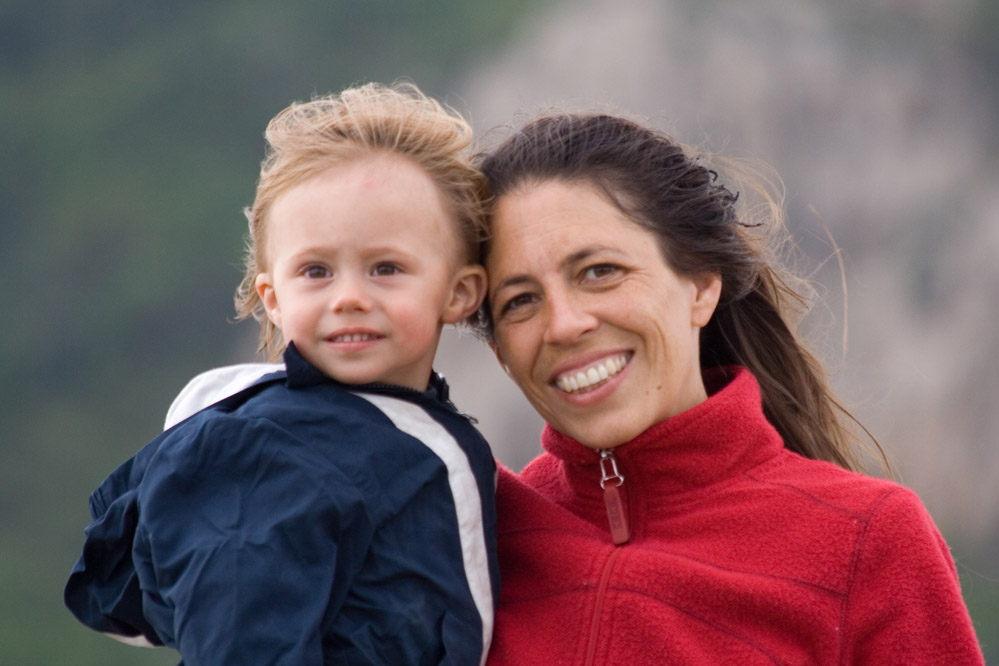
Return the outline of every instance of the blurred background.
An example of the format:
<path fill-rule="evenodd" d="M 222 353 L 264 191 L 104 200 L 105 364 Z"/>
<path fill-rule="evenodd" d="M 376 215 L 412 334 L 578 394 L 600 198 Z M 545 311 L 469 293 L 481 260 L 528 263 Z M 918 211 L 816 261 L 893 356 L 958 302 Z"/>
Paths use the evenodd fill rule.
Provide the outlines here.
<path fill-rule="evenodd" d="M 999 36 L 997 0 L 741 0 L 538 0 L 409 2 L 402 0 L 270 1 L 6 0 L 0 9 L 0 284 L 8 285 L 5 323 L 0 333 L 0 666 L 173 664 L 176 653 L 123 646 L 80 626 L 62 606 L 62 587 L 81 547 L 89 494 L 107 473 L 158 432 L 169 401 L 193 374 L 216 365 L 254 360 L 255 326 L 230 324 L 233 290 L 239 279 L 244 222 L 240 209 L 252 200 L 266 122 L 289 102 L 363 82 L 408 78 L 469 116 L 487 144 L 505 135 L 502 125 L 547 105 L 611 109 L 644 118 L 688 144 L 730 156 L 761 159 L 783 176 L 791 225 L 810 274 L 823 291 L 808 326 L 845 399 L 890 453 L 902 482 L 918 491 L 952 548 L 987 662 L 999 664 Z M 540 422 L 496 366 L 490 352 L 467 334 L 448 333 L 438 364 L 451 381 L 458 405 L 476 416 L 503 463 L 518 469 L 537 452 Z"/>

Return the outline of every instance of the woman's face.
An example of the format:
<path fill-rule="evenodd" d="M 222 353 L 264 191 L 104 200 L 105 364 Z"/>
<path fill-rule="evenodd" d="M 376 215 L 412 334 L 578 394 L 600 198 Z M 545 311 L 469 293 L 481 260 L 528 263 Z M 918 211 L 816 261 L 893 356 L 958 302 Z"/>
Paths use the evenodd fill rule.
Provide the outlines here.
<path fill-rule="evenodd" d="M 699 331 L 709 320 L 718 300 L 722 282 L 717 274 L 679 276 L 665 263 L 655 236 L 632 221 L 591 184 L 555 181 L 525 186 L 502 196 L 495 212 L 490 250 L 486 263 L 490 279 L 489 302 L 495 322 L 495 352 L 503 366 L 541 416 L 556 429 L 595 449 L 611 448 L 628 441 L 651 426 L 707 399 L 699 367 Z"/>

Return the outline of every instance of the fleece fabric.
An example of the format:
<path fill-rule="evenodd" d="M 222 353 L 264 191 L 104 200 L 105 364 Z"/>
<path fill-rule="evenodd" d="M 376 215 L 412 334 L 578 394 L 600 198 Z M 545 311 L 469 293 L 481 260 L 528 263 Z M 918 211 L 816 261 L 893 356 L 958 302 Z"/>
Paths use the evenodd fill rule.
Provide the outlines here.
<path fill-rule="evenodd" d="M 802 457 L 784 448 L 781 438 L 763 416 L 758 384 L 748 371 L 734 367 L 709 378 L 709 400 L 658 425 L 612 451 L 622 483 L 608 482 L 620 495 L 631 539 L 622 545 L 612 543 L 599 454 L 547 426 L 542 437 L 545 452 L 518 475 L 501 468 L 498 487 L 500 564 L 504 582 L 489 665 L 765 665 L 981 665 L 983 658 L 961 594 L 955 567 L 945 543 L 918 497 L 902 486 Z"/>

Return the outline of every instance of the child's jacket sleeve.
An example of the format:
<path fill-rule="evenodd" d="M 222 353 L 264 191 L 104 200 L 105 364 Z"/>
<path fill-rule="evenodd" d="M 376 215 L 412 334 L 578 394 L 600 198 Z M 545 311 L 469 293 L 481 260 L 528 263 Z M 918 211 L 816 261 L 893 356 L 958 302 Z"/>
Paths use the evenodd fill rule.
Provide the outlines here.
<path fill-rule="evenodd" d="M 180 431 L 187 436 L 165 436 L 148 456 L 140 482 L 117 498 L 88 530 L 88 543 L 67 587 L 66 601 L 82 621 L 100 630 L 133 635 L 138 633 L 179 650 L 186 666 L 213 666 L 263 664 L 306 666 L 322 664 L 322 629 L 328 613 L 335 613 L 349 581 L 360 564 L 371 529 L 354 484 L 326 460 L 310 459 L 313 451 L 269 420 L 218 418 Z"/>

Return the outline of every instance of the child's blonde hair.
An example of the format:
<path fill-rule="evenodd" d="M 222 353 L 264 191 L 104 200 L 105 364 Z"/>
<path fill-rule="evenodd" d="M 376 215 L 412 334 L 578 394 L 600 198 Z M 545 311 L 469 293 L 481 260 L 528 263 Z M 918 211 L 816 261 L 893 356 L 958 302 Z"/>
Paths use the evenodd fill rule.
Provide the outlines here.
<path fill-rule="evenodd" d="M 267 317 L 255 287 L 256 276 L 267 269 L 265 253 L 267 220 L 276 199 L 291 188 L 332 166 L 373 153 L 383 152 L 403 156 L 422 168 L 433 180 L 455 221 L 466 263 L 476 262 L 485 227 L 483 203 L 487 197 L 486 181 L 475 164 L 472 149 L 472 129 L 459 113 L 424 95 L 415 85 L 404 83 L 387 86 L 373 83 L 290 105 L 271 120 L 266 129 L 267 152 L 262 164 L 254 202 L 245 212 L 250 227 L 245 257 L 245 274 L 234 296 L 238 319 L 254 318 L 262 324 L 258 350 L 266 350 L 272 359 L 278 358 L 285 346 L 281 333 Z"/>

